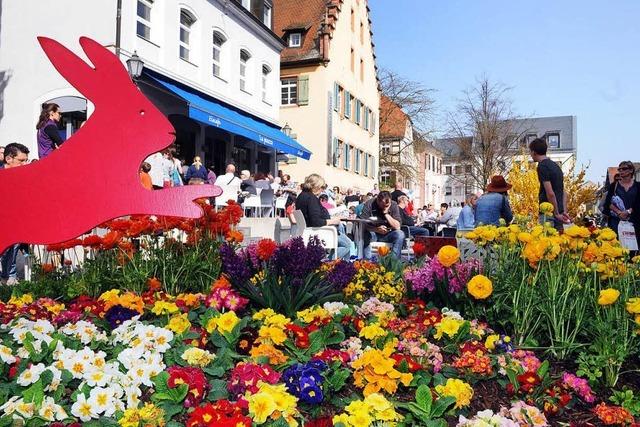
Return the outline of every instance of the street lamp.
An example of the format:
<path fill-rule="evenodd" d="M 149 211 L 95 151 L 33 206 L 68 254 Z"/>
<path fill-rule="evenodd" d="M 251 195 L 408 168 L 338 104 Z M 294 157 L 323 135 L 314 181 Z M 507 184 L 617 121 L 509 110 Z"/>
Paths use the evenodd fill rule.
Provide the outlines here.
<path fill-rule="evenodd" d="M 128 72 L 131 78 L 135 80 L 141 76 L 144 65 L 144 61 L 137 55 L 137 51 L 134 51 L 133 55 L 126 61 Z"/>
<path fill-rule="evenodd" d="M 287 137 L 291 137 L 291 133 L 292 129 L 288 124 L 287 122 L 283 128 L 282 127 L 282 131 Z"/>

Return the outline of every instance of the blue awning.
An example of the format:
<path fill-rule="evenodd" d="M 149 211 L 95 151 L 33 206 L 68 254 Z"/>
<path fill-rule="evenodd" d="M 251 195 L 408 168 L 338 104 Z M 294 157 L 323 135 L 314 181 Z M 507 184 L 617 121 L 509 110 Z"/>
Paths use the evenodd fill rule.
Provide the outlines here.
<path fill-rule="evenodd" d="M 243 136 L 278 151 L 305 159 L 310 159 L 311 153 L 295 140 L 284 134 L 278 127 L 265 123 L 236 111 L 193 89 L 189 90 L 181 88 L 173 82 L 166 80 L 155 74 L 152 76 L 147 74 L 164 87 L 186 101 L 189 106 L 189 117 L 208 125 L 220 128 L 231 133 Z"/>

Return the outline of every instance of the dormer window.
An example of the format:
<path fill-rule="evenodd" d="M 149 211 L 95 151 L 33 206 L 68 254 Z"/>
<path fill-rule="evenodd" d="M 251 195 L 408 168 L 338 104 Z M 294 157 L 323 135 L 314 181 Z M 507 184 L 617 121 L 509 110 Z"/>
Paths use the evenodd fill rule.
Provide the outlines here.
<path fill-rule="evenodd" d="M 298 32 L 294 32 L 289 34 L 289 47 L 300 47 L 302 42 L 302 34 Z"/>

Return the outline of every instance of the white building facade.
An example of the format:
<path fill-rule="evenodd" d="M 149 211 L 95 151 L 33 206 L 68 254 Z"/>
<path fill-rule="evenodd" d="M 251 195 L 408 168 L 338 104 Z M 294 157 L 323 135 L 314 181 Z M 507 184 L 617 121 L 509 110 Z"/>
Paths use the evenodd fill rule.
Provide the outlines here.
<path fill-rule="evenodd" d="M 40 48 L 35 37 L 41 35 L 56 39 L 82 58 L 86 58 L 78 43 L 79 36 L 89 36 L 118 54 L 124 64 L 135 52 L 144 63 L 143 73 L 136 80 L 136 84 L 169 119 L 176 129 L 176 143 L 180 156 L 190 162 L 193 155 L 200 155 L 207 164 L 215 165 L 216 172 L 223 172 L 226 162 L 236 162 L 239 168 L 274 173 L 279 149 L 302 152 L 295 142 L 280 132 L 280 53 L 285 44 L 272 32 L 273 6 L 270 0 L 95 0 L 83 2 L 64 0 L 48 5 L 38 0 L 2 1 L 0 21 L 0 145 L 18 141 L 32 149 L 32 158 L 37 154 L 35 124 L 43 102 L 57 102 L 61 107 L 64 116 L 59 131 L 67 139 L 92 112 L 92 105 L 57 73 Z M 229 123 L 246 127 L 248 132 L 236 133 Z"/>

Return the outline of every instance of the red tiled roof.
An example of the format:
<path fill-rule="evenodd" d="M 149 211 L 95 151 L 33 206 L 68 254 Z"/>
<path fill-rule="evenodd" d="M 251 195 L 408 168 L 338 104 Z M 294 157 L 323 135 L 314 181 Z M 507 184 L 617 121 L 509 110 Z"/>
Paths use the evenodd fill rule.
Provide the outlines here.
<path fill-rule="evenodd" d="M 334 9 L 338 8 L 342 0 L 274 0 L 274 32 L 283 39 L 288 30 L 299 29 L 307 29 L 303 34 L 302 46 L 297 48 L 286 47 L 281 54 L 281 63 L 311 60 L 317 59 L 319 61 L 323 60 L 322 31 L 333 31 L 333 21 L 328 17 L 337 13 Z"/>
<path fill-rule="evenodd" d="M 380 135 L 381 139 L 404 138 L 406 130 L 407 124 L 410 120 L 406 113 L 403 112 L 399 105 L 394 102 L 386 96 L 382 94 L 380 101 Z"/>

